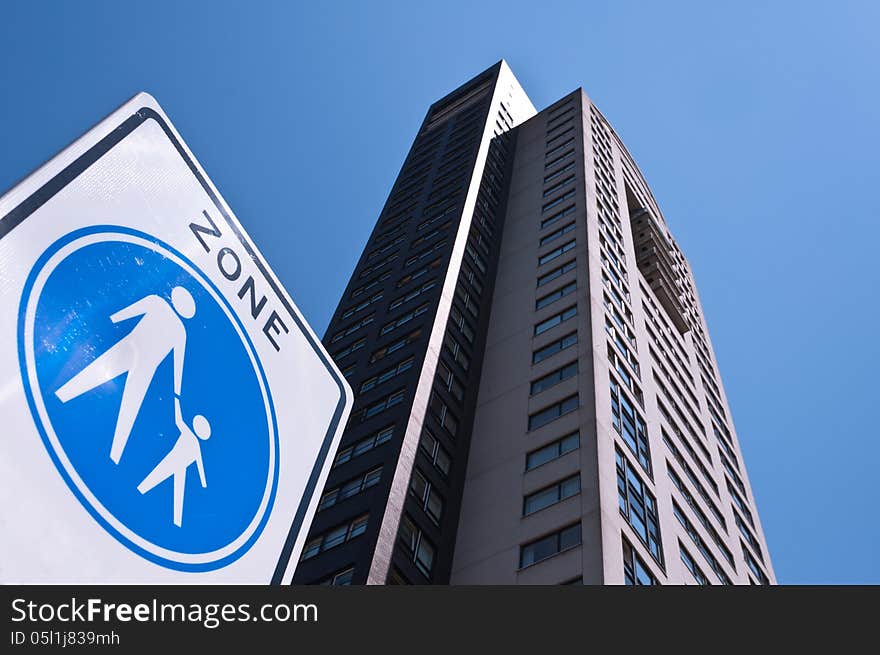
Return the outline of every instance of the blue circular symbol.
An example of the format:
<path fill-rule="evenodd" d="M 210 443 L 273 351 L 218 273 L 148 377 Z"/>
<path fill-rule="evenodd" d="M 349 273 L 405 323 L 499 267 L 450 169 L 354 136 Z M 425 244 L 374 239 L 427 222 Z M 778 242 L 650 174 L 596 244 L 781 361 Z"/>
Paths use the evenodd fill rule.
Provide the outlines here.
<path fill-rule="evenodd" d="M 180 571 L 205 571 L 223 567 L 243 555 L 258 538 L 271 511 L 278 479 L 278 441 L 273 405 L 261 363 L 242 324 L 218 289 L 183 255 L 152 236 L 129 229 L 105 226 L 78 230 L 56 241 L 42 254 L 25 284 L 19 315 L 19 353 L 24 385 L 34 418 L 50 456 L 72 492 L 97 521 L 120 542 L 151 561 Z"/>

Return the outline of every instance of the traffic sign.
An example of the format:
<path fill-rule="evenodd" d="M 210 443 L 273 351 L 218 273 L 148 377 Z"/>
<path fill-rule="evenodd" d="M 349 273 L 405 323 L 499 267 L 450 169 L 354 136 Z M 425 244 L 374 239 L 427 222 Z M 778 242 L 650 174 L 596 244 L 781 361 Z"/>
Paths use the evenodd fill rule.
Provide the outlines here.
<path fill-rule="evenodd" d="M 352 404 L 352 392 L 316 336 L 154 99 L 140 93 L 0 199 L 0 583 L 289 583 Z"/>

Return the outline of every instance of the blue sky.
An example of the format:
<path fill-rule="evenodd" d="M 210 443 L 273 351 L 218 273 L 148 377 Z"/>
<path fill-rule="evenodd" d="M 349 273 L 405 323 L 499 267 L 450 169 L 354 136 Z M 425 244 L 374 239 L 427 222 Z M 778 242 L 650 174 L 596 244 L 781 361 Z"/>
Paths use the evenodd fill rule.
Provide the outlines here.
<path fill-rule="evenodd" d="M 317 331 L 322 334 L 429 103 L 503 56 L 539 109 L 581 85 L 615 125 L 643 170 L 682 248 L 692 263 L 777 573 L 784 583 L 880 583 L 880 498 L 874 465 L 880 458 L 877 406 L 879 268 L 873 262 L 878 242 L 880 51 L 874 28 L 880 23 L 880 4 L 872 2 L 691 2 L 510 2 L 214 3 L 24 2 L 6 4 L 0 26 L 0 189 L 5 190 L 139 90 L 156 96 Z"/>

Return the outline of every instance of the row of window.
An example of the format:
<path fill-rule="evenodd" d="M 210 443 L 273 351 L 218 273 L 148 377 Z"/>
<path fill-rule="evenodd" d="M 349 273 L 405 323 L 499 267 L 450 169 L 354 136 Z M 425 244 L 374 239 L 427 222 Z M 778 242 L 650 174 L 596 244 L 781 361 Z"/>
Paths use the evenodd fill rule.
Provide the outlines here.
<path fill-rule="evenodd" d="M 619 509 L 621 514 L 657 562 L 662 565 L 663 561 L 661 540 L 656 500 L 633 466 L 622 452 L 615 448 Z"/>
<path fill-rule="evenodd" d="M 565 527 L 555 532 L 520 546 L 520 568 L 524 568 L 581 545 L 581 525 L 579 521 L 578 523 Z"/>
<path fill-rule="evenodd" d="M 394 426 L 387 426 L 358 441 L 354 444 L 338 451 L 333 466 L 336 467 L 364 454 L 385 443 L 392 439 L 394 432 Z"/>
<path fill-rule="evenodd" d="M 577 409 L 579 405 L 579 397 L 577 393 L 529 415 L 528 426 L 529 431 L 535 430 L 546 425 L 559 418 Z"/>
<path fill-rule="evenodd" d="M 612 424 L 628 447 L 636 457 L 640 465 L 648 475 L 652 476 L 652 468 L 650 450 L 646 423 L 613 375 L 609 375 L 610 383 L 612 414 Z"/>
<path fill-rule="evenodd" d="M 578 361 L 575 360 L 531 382 L 530 389 L 530 395 L 534 396 L 543 392 L 570 378 L 576 376 L 578 372 Z"/>
<path fill-rule="evenodd" d="M 542 192 L 545 199 L 562 192 L 559 196 L 542 205 L 540 230 L 556 225 L 564 218 L 575 215 L 576 207 L 570 200 L 575 197 L 574 174 L 563 177 L 575 169 L 575 161 L 569 161 L 574 153 L 572 133 L 575 127 L 568 125 L 574 106 L 569 102 L 560 115 L 567 115 L 564 120 L 549 119 L 557 124 L 549 129 L 545 159 L 545 184 L 553 183 Z M 520 567 L 524 568 L 580 545 L 581 541 L 581 523 L 576 523 L 522 545 L 520 549 Z M 580 474 L 574 474 L 524 496 L 522 514 L 527 516 L 579 494 L 581 489 Z M 530 471 L 578 449 L 580 445 L 580 432 L 574 431 L 532 450 L 525 455 L 525 470 Z M 578 409 L 579 395 L 574 393 L 561 400 L 528 415 L 528 431 L 537 430 Z M 531 382 L 530 394 L 534 396 L 578 375 L 578 362 L 576 358 Z M 531 363 L 537 364 L 577 344 L 577 329 L 570 332 L 534 350 Z M 572 304 L 534 325 L 533 336 L 538 336 L 576 317 L 578 304 Z M 577 291 L 577 281 L 572 281 L 537 298 L 534 310 L 539 311 Z M 576 261 L 572 259 L 537 277 L 537 288 L 547 284 L 576 268 Z M 538 265 L 544 266 L 576 248 L 576 239 L 570 240 L 539 256 Z M 539 248 L 543 247 L 576 230 L 576 222 L 572 220 L 539 238 Z M 560 206 L 553 214 L 546 216 L 549 211 Z"/>
<path fill-rule="evenodd" d="M 573 305 L 545 319 L 534 326 L 534 336 L 537 336 L 573 318 L 577 315 L 577 305 Z"/>
<path fill-rule="evenodd" d="M 441 267 L 448 241 L 443 235 L 450 230 L 459 207 L 449 196 L 458 193 L 467 164 L 466 156 L 479 135 L 480 117 L 474 112 L 470 125 L 458 121 L 449 141 L 428 201 L 416 230 L 418 237 L 412 244 L 395 287 L 407 292 L 392 299 L 387 309 L 404 311 L 381 327 L 380 336 L 389 336 L 394 340 L 376 349 L 368 359 L 372 365 L 408 348 L 424 335 L 418 319 L 429 312 L 429 301 L 407 311 L 407 305 L 436 291 L 437 283 L 432 274 Z M 432 157 L 439 151 L 443 129 L 421 140 L 408 164 L 407 178 L 400 183 L 386 218 L 358 276 L 364 281 L 350 294 L 354 304 L 340 315 L 344 319 L 359 319 L 332 334 L 331 343 L 357 335 L 375 321 L 375 314 L 357 318 L 390 295 L 384 287 L 392 275 L 390 267 L 400 256 L 399 246 L 405 241 L 406 223 L 412 219 L 414 199 L 425 186 Z M 453 363 L 467 373 L 471 359 L 457 339 L 458 335 L 470 344 L 476 335 L 463 313 L 476 317 L 482 285 L 479 275 L 488 269 L 489 240 L 495 223 L 489 215 L 500 200 L 500 174 L 495 185 L 481 185 L 461 278 L 469 285 L 466 291 L 456 295 L 451 321 L 459 333 L 444 340 L 443 357 L 437 370 L 436 389 L 461 402 L 465 385 L 450 367 Z M 443 491 L 432 481 L 432 474 L 440 481 L 449 475 L 452 461 L 448 448 L 425 427 L 419 445 L 421 463 L 410 480 L 410 494 L 430 520 L 437 524 L 443 519 Z M 400 529 L 401 550 L 410 555 L 417 568 L 429 577 L 436 557 L 435 546 L 418 525 L 418 517 L 414 514 L 405 516 Z M 375 486 L 381 481 L 382 468 L 369 469 L 325 491 L 319 504 L 322 511 Z M 366 529 L 366 515 L 310 539 L 302 556 L 306 560 L 361 535 Z M 394 435 L 394 425 L 387 425 L 339 451 L 333 466 L 340 466 L 391 441 Z M 377 418 L 406 400 L 406 391 L 402 386 L 353 413 L 353 423 Z M 415 366 L 415 359 L 407 357 L 392 367 L 387 367 L 360 382 L 359 393 L 371 391 L 394 380 Z M 458 420 L 447 400 L 434 390 L 428 408 L 447 436 L 455 436 Z M 354 574 L 352 566 L 325 579 L 324 584 L 349 584 Z M 346 358 L 366 346 L 364 336 L 335 354 Z M 490 152 L 486 170 L 500 171 L 497 152 Z"/>
<path fill-rule="evenodd" d="M 575 474 L 544 488 L 529 494 L 524 497 L 523 506 L 523 516 L 527 516 L 563 501 L 580 493 L 581 488 L 580 483 L 580 474 Z"/>
<path fill-rule="evenodd" d="M 339 486 L 325 491 L 320 500 L 317 512 L 333 506 L 340 502 L 358 494 L 378 484 L 381 478 L 382 467 L 380 466 L 360 475 L 359 475 Z"/>
<path fill-rule="evenodd" d="M 534 351 L 532 355 L 532 363 L 536 364 L 560 352 L 578 343 L 578 336 L 576 330 L 565 335 Z"/>
<path fill-rule="evenodd" d="M 401 521 L 398 534 L 399 552 L 430 580 L 437 556 L 437 548 L 430 536 L 435 528 L 425 522 L 424 516 L 438 528 L 443 518 L 445 480 L 450 473 L 452 458 L 444 445 L 457 437 L 470 363 L 469 348 L 477 338 L 473 325 L 478 324 L 484 276 L 488 271 L 494 222 L 491 218 L 499 204 L 503 165 L 496 148 L 490 147 L 486 173 L 479 190 L 472 228 L 465 245 L 465 254 L 450 309 L 447 327 L 428 404 L 429 425 L 424 426 L 419 445 L 420 462 L 428 461 L 428 469 L 423 462 L 414 467 L 409 486 L 410 503 Z M 403 582 L 404 575 L 398 570 L 395 575 Z M 498 130 L 505 129 L 499 122 Z"/>
<path fill-rule="evenodd" d="M 658 580 L 633 547 L 626 539 L 622 537 L 624 577 L 625 584 L 629 586 L 654 586 L 659 584 Z"/>
<path fill-rule="evenodd" d="M 540 297 L 536 301 L 535 309 L 539 310 L 576 291 L 577 287 L 576 281 L 572 281 L 550 293 Z"/>
<path fill-rule="evenodd" d="M 366 530 L 369 515 L 364 514 L 344 524 L 335 527 L 320 535 L 313 538 L 306 543 L 301 556 L 301 562 L 310 559 L 319 554 L 348 542 L 363 534 Z"/>
<path fill-rule="evenodd" d="M 705 488 L 696 477 L 693 471 L 675 445 L 663 429 L 662 434 L 664 442 L 670 452 L 682 468 L 690 481 L 697 489 L 699 494 L 723 529 L 727 532 L 727 525 L 725 520 L 714 500 L 710 497 Z M 667 469 L 671 470 L 676 479 L 678 477 L 674 470 L 669 466 L 667 461 Z M 677 482 L 674 478 L 672 482 Z"/>
<path fill-rule="evenodd" d="M 580 439 L 579 432 L 575 431 L 551 442 L 541 447 L 531 451 L 526 456 L 526 461 L 525 470 L 529 471 L 561 457 L 578 449 L 580 445 Z"/>
<path fill-rule="evenodd" d="M 629 300 L 626 270 L 621 261 L 624 257 L 611 145 L 607 130 L 593 111 L 595 169 L 600 219 L 600 255 L 603 266 L 602 276 L 608 293 L 604 297 L 606 310 L 616 325 L 608 322 L 607 327 L 617 350 L 609 348 L 609 362 L 624 384 L 619 383 L 612 377 L 611 387 L 614 425 L 619 430 L 628 423 L 623 417 L 638 416 L 638 409 L 626 396 L 624 389 L 632 393 L 640 404 L 641 390 L 637 387 L 638 365 L 633 356 L 635 343 L 627 325 L 632 323 L 632 314 L 626 304 Z M 725 471 L 725 481 L 734 503 L 734 517 L 743 540 L 744 558 L 755 578 L 762 581 L 767 579 L 752 552 L 762 557 L 759 542 L 747 525 L 754 522 L 745 500 L 747 493 L 739 470 L 739 463 L 726 429 L 723 407 L 719 400 L 713 367 L 701 325 L 693 331 L 698 362 L 704 374 L 703 385 L 717 443 L 718 454 Z M 700 406 L 693 392 L 693 377 L 684 362 L 688 360 L 677 331 L 670 328 L 662 312 L 653 313 L 645 306 L 647 317 L 655 323 L 656 331 L 646 323 L 646 328 L 654 343 L 667 358 L 661 359 L 651 348 L 651 354 L 655 362 L 654 379 L 666 399 L 692 436 L 696 432 L 694 424 L 705 434 L 705 426 L 694 408 Z M 733 556 L 683 480 L 667 462 L 667 470 L 671 480 L 702 524 L 722 555 L 733 566 Z M 726 530 L 726 522 L 717 505 L 669 436 L 664 431 L 663 440 L 721 527 Z M 710 464 L 714 459 L 699 439 L 687 439 L 658 398 L 661 411 L 713 491 L 718 495 L 718 485 L 690 443 L 699 448 Z M 679 506 L 673 503 L 677 517 L 722 583 L 730 583 L 729 578 Z M 700 584 L 709 584 L 708 579 L 683 544 L 679 543 L 681 559 Z M 634 584 L 637 555 L 625 543 L 624 556 L 627 582 Z M 630 427 L 628 438 L 621 433 L 631 450 L 634 431 Z M 669 390 L 674 391 L 689 415 L 685 415 Z M 648 571 L 644 577 L 647 585 L 652 578 Z M 645 298 L 653 304 L 650 294 L 644 293 Z M 629 490 L 637 485 L 628 480 Z M 637 524 L 641 519 L 640 512 L 636 511 Z M 672 373 L 666 368 L 665 361 L 669 362 Z M 682 382 L 680 387 L 673 375 Z M 645 460 L 639 458 L 644 469 Z"/>
<path fill-rule="evenodd" d="M 723 585 L 731 585 L 732 583 L 728 575 L 721 566 L 719 561 L 714 555 L 708 545 L 687 517 L 677 503 L 673 499 L 673 512 L 679 522 L 715 573 Z"/>
<path fill-rule="evenodd" d="M 360 393 L 364 393 L 398 376 L 411 369 L 414 365 L 414 357 L 409 357 L 393 367 L 385 370 L 378 374 L 367 379 L 361 384 Z"/>
<path fill-rule="evenodd" d="M 538 277 L 537 284 L 538 287 L 543 286 L 569 272 L 576 268 L 576 261 L 573 259 L 557 267 Z"/>

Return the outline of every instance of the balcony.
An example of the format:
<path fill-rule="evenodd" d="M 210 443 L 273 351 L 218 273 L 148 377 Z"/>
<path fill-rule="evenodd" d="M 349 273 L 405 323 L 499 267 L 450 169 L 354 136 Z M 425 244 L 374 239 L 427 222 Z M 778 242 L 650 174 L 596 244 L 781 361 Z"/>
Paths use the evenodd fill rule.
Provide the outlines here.
<path fill-rule="evenodd" d="M 631 226 L 638 268 L 662 305 L 672 322 L 682 334 L 690 330 L 686 315 L 686 310 L 683 302 L 677 265 L 671 253 L 671 249 L 662 229 L 657 223 L 648 209 L 644 207 L 630 207 Z"/>

